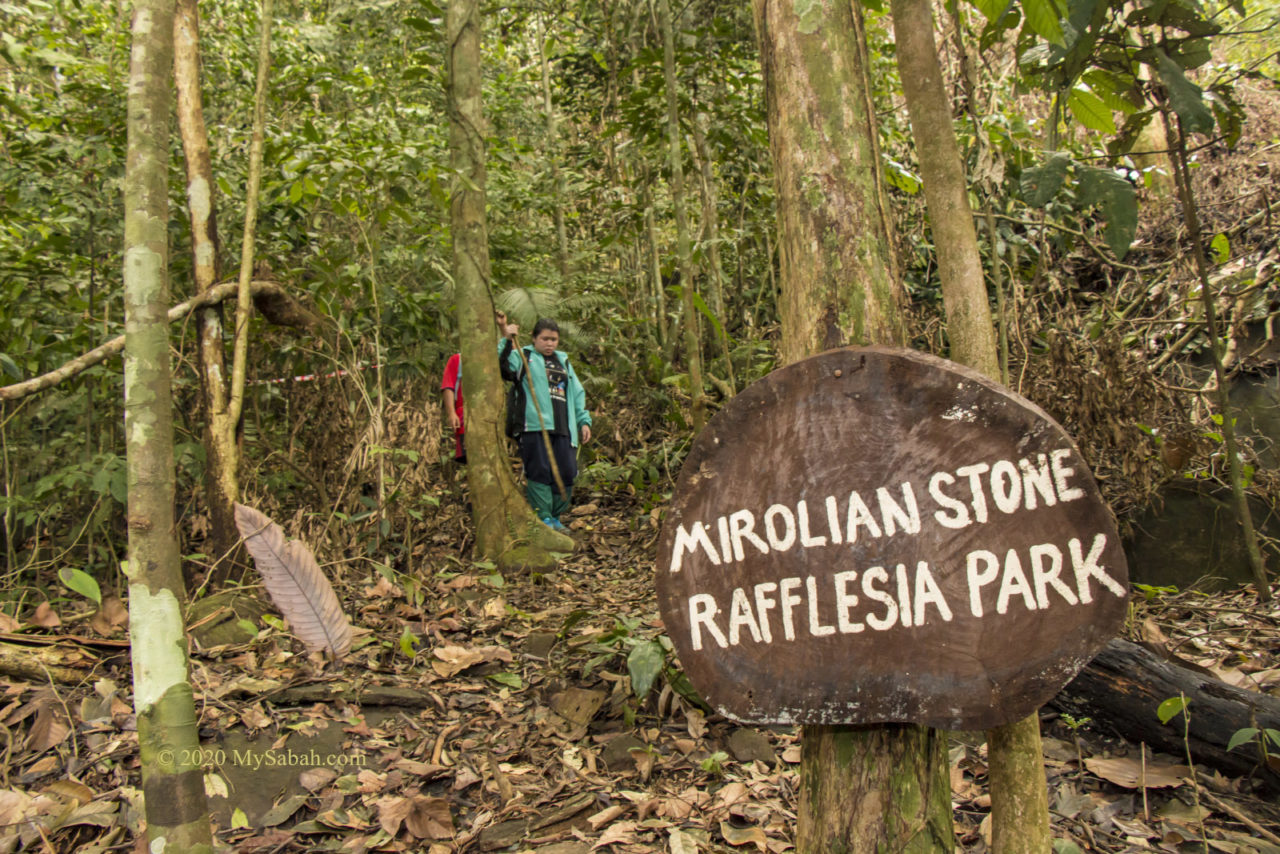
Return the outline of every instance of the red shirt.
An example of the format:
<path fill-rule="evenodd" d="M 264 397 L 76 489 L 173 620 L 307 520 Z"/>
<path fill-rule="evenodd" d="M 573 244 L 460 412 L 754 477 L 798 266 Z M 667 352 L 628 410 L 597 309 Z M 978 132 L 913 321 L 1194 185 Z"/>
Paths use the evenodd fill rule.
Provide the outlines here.
<path fill-rule="evenodd" d="M 453 354 L 447 362 L 442 379 L 441 390 L 452 389 L 455 394 L 455 411 L 459 419 L 459 426 L 456 433 L 462 435 L 465 429 L 463 392 L 461 386 L 461 361 L 460 354 Z"/>

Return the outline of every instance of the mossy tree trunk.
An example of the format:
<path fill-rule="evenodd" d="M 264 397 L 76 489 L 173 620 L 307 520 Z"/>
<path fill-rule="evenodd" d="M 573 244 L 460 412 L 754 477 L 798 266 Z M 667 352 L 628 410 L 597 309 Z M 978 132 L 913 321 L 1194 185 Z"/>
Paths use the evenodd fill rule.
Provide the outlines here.
<path fill-rule="evenodd" d="M 125 422 L 128 481 L 128 555 L 124 569 L 129 581 L 130 626 L 134 695 L 150 849 L 209 853 L 213 845 L 200 766 L 189 762 L 199 746 L 192 690 L 188 678 L 185 634 L 181 610 L 183 583 L 174 515 L 175 481 L 169 356 L 168 209 L 169 83 L 172 70 L 174 0 L 139 0 L 134 6 L 128 96 L 124 269 L 126 341 L 125 358 Z"/>
<path fill-rule="evenodd" d="M 772 0 L 753 1 L 765 80 L 769 133 L 777 183 L 781 280 L 782 362 L 789 363 L 823 350 L 852 343 L 903 344 L 902 289 L 893 253 L 866 70 L 866 41 L 857 4 L 795 4 Z M 800 854 L 839 852 L 950 852 L 954 848 L 945 740 L 940 732 L 913 725 L 804 727 L 796 845 Z"/>
<path fill-rule="evenodd" d="M 902 289 L 892 251 L 893 241 L 878 156 L 874 116 L 866 75 L 866 41 L 857 4 L 787 4 L 774 0 L 753 0 L 766 90 L 767 119 L 778 194 L 781 345 L 781 361 L 785 364 L 823 350 L 854 343 L 903 343 L 904 336 L 901 318 Z"/>
<path fill-rule="evenodd" d="M 481 19 L 478 0 L 451 0 L 447 12 L 447 83 L 451 160 L 457 175 L 451 193 L 451 221 L 453 260 L 466 406 L 467 469 L 476 531 L 476 554 L 505 567 L 547 567 L 555 563 L 553 552 L 568 552 L 574 547 L 571 539 L 541 524 L 517 488 L 505 451 L 503 432 L 505 404 L 497 357 L 498 331 L 494 320 L 485 210 L 486 152 L 481 90 Z"/>
<path fill-rule="evenodd" d="M 896 53 L 923 182 L 928 218 L 937 252 L 951 358 L 1000 382 L 1001 374 L 989 302 L 961 155 L 953 129 L 950 103 L 945 92 L 933 31 L 931 0 L 892 0 Z M 1051 844 L 1046 787 L 1038 715 L 1034 713 L 1022 720 L 987 732 L 990 757 L 993 822 L 993 848 L 996 854 L 1035 854 L 1049 850 Z"/>

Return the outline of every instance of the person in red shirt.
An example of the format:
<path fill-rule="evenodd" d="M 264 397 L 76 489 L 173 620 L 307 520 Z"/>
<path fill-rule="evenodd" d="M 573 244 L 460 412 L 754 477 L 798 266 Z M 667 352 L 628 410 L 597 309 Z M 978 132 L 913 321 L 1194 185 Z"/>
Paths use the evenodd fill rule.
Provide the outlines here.
<path fill-rule="evenodd" d="M 463 391 L 461 385 L 461 355 L 455 352 L 447 361 L 441 383 L 444 424 L 455 432 L 455 460 L 461 464 L 466 464 L 466 455 L 464 439 L 465 428 Z M 506 327 L 506 314 L 496 311 L 495 318 L 500 331 Z"/>

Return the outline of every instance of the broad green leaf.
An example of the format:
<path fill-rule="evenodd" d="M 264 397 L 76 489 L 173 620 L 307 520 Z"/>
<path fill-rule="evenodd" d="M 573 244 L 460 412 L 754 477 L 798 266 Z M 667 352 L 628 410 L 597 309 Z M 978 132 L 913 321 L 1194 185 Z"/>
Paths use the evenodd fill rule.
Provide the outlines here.
<path fill-rule="evenodd" d="M 1212 89 L 1207 96 L 1221 132 L 1228 147 L 1234 148 L 1242 134 L 1245 115 L 1243 107 L 1235 97 L 1230 89 L 1224 87 Z"/>
<path fill-rule="evenodd" d="M 1168 92 L 1169 100 L 1187 133 L 1210 133 L 1215 125 L 1214 115 L 1205 104 L 1201 88 L 1186 78 L 1182 68 L 1162 51 L 1156 49 L 1157 58 L 1156 69 Z"/>
<path fill-rule="evenodd" d="M 1080 79 L 1086 84 L 1091 92 L 1103 101 L 1110 110 L 1129 115 L 1137 111 L 1140 105 L 1126 96 L 1131 90 L 1131 84 L 1113 73 L 1102 69 L 1095 68 L 1085 72 Z"/>
<path fill-rule="evenodd" d="M 17 364 L 11 357 L 4 353 L 0 353 L 0 367 L 4 372 L 17 381 L 23 380 L 23 372 Z"/>
<path fill-rule="evenodd" d="M 1116 133 L 1116 127 L 1111 110 L 1105 102 L 1092 92 L 1079 86 L 1071 91 L 1068 97 L 1068 107 L 1076 118 L 1089 129 L 1110 135 Z"/>
<path fill-rule="evenodd" d="M 1077 199 L 1081 207 L 1096 205 L 1106 220 L 1105 234 L 1108 245 L 1118 258 L 1122 259 L 1127 253 L 1136 233 L 1138 218 L 1136 191 L 1130 183 L 1112 170 L 1086 166 L 1080 166 Z"/>
<path fill-rule="evenodd" d="M 241 808 L 237 807 L 233 812 L 231 822 L 231 829 L 238 829 L 249 828 L 250 826 L 247 816 Z"/>
<path fill-rule="evenodd" d="M 905 166 L 892 158 L 887 156 L 883 156 L 885 177 L 891 185 L 911 195 L 915 195 L 920 192 L 922 185 L 920 178 Z"/>
<path fill-rule="evenodd" d="M 627 661 L 633 692 L 637 698 L 642 699 L 646 696 L 661 672 L 665 659 L 665 651 L 659 642 L 647 641 L 635 645 L 628 657 Z"/>
<path fill-rule="evenodd" d="M 59 580 L 69 589 L 91 600 L 101 606 L 102 597 L 100 588 L 96 580 L 89 574 L 77 568 L 65 567 L 58 571 Z"/>
<path fill-rule="evenodd" d="M 1056 4 L 1051 0 L 1022 0 L 1022 6 L 1028 24 L 1037 35 L 1054 45 L 1065 46 L 1064 36 Z"/>
<path fill-rule="evenodd" d="M 1213 239 L 1211 243 L 1211 247 L 1214 253 L 1215 259 L 1218 264 L 1225 264 L 1230 258 L 1230 241 L 1224 233 L 1218 233 Z"/>
<path fill-rule="evenodd" d="M 511 688 L 517 690 L 523 689 L 524 684 L 521 676 L 515 673 L 507 672 L 501 672 L 499 673 L 491 674 L 487 677 L 497 683 Z"/>
<path fill-rule="evenodd" d="M 1054 152 L 1043 165 L 1024 170 L 1021 177 L 1021 192 L 1024 200 L 1033 207 L 1044 207 L 1057 193 L 1063 183 L 1070 160 L 1069 156 L 1060 152 Z"/>
<path fill-rule="evenodd" d="M 1008 9 L 1011 4 L 1011 0 L 973 0 L 973 5 L 990 21 L 995 21 Z"/>
<path fill-rule="evenodd" d="M 1160 704 L 1157 710 L 1157 715 L 1163 724 L 1167 724 L 1176 716 L 1181 713 L 1185 714 L 1187 703 L 1185 697 L 1180 696 L 1167 699 Z"/>
<path fill-rule="evenodd" d="M 719 320 L 706 304 L 701 295 L 695 291 L 693 295 L 694 304 L 697 310 L 705 316 L 712 325 L 717 338 L 724 336 L 724 331 Z"/>
<path fill-rule="evenodd" d="M 1251 742 L 1255 739 L 1259 731 L 1257 727 L 1248 727 L 1236 731 L 1229 740 L 1227 748 L 1228 751 L 1233 750 L 1243 744 Z"/>
<path fill-rule="evenodd" d="M 418 637 L 406 625 L 399 638 L 399 646 L 402 653 L 408 658 L 414 658 L 416 654 L 416 648 L 420 641 Z"/>

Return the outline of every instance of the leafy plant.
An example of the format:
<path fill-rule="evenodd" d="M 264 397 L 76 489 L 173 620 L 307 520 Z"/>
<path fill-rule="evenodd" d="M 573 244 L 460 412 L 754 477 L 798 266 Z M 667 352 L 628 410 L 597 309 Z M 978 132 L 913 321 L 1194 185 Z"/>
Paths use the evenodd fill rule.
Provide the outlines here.
<path fill-rule="evenodd" d="M 713 776 L 722 776 L 724 772 L 724 763 L 730 759 L 729 754 L 723 751 L 716 751 L 701 761 L 698 765 L 702 771 Z"/>
<path fill-rule="evenodd" d="M 661 677 L 673 691 L 687 701 L 703 709 L 709 708 L 697 694 L 687 677 L 675 661 L 671 640 L 665 635 L 659 635 L 655 638 L 643 638 L 636 633 L 642 621 L 633 617 L 616 617 L 613 628 L 595 639 L 585 649 L 594 654 L 584 666 L 583 677 L 587 676 L 597 667 L 614 662 L 624 653 L 633 696 L 642 703 Z M 568 628 L 588 616 L 585 612 L 575 612 L 566 617 L 565 628 L 561 628 L 561 638 Z"/>
<path fill-rule="evenodd" d="M 1228 742 L 1228 751 L 1249 743 L 1256 744 L 1261 759 L 1266 762 L 1275 763 L 1280 760 L 1280 730 L 1268 728 L 1247 727 L 1236 731 Z"/>

